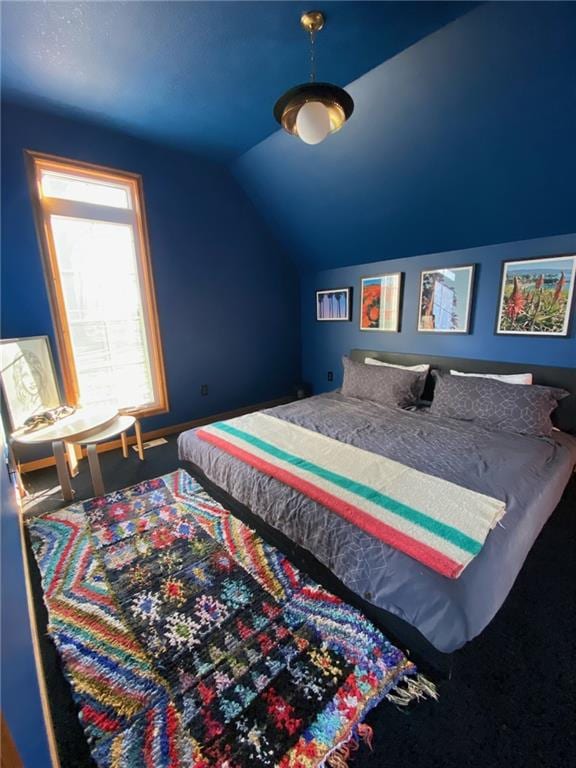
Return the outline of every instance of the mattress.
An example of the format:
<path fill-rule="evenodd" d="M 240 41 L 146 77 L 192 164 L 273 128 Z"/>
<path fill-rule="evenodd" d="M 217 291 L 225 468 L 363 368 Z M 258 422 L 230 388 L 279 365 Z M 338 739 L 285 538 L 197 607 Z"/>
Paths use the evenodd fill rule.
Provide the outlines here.
<path fill-rule="evenodd" d="M 193 429 L 179 435 L 179 459 L 197 464 L 210 480 L 319 560 L 356 594 L 414 626 L 439 652 L 453 652 L 478 635 L 492 619 L 507 596 L 535 539 L 558 503 L 576 462 L 576 439 L 556 430 L 552 438 L 536 438 L 490 431 L 470 423 L 435 416 L 424 411 L 407 411 L 333 393 L 328 393 L 265 411 L 276 417 L 395 460 L 419 470 L 504 501 L 507 509 L 502 522 L 491 531 L 481 552 L 458 579 L 448 579 L 374 537 L 290 487 L 250 467 L 197 437 Z"/>

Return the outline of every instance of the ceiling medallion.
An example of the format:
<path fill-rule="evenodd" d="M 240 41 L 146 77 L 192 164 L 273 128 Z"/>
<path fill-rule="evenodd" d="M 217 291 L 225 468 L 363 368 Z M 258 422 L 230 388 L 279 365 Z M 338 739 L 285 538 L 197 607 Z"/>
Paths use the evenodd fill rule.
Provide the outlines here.
<path fill-rule="evenodd" d="M 354 108 L 354 103 L 351 97 L 344 89 L 330 83 L 316 82 L 316 67 L 315 42 L 316 34 L 325 26 L 325 17 L 321 11 L 308 11 L 301 16 L 300 25 L 310 36 L 310 82 L 298 85 L 290 89 L 279 98 L 274 107 L 274 116 L 287 132 L 298 137 L 307 144 L 317 144 L 324 140 L 329 134 L 338 131 L 351 115 Z"/>

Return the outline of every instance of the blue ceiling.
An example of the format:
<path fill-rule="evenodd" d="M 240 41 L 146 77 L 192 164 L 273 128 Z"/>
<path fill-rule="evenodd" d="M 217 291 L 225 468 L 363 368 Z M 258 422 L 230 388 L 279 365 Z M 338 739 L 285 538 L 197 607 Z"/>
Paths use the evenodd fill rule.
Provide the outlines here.
<path fill-rule="evenodd" d="M 241 156 L 233 166 L 241 183 L 302 269 L 322 269 L 576 232 L 575 181 L 576 175 L 576 2 L 495 2 L 482 5 L 356 80 L 349 89 L 357 108 L 348 125 L 321 144 L 311 147 L 279 131 Z"/>
<path fill-rule="evenodd" d="M 283 91 L 308 77 L 307 40 L 298 23 L 300 13 L 310 6 L 298 2 L 2 2 L 2 88 L 7 98 L 101 121 L 146 138 L 227 159 L 243 152 L 278 129 L 272 115 L 272 105 Z M 325 2 L 318 5 L 327 15 L 327 26 L 318 39 L 318 78 L 345 85 L 475 7 L 478 3 L 452 2 Z"/>

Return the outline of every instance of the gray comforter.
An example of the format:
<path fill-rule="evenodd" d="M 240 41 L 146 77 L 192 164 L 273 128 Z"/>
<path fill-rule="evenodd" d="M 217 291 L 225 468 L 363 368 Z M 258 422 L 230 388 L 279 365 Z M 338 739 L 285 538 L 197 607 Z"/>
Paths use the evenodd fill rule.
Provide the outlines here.
<path fill-rule="evenodd" d="M 406 411 L 332 393 L 270 409 L 267 413 L 356 446 L 390 458 L 427 473 L 505 501 L 508 508 L 502 522 L 489 535 L 484 548 L 457 580 L 446 578 L 363 531 L 288 486 L 257 471 L 197 437 L 192 429 L 179 436 L 179 457 L 199 465 L 208 478 L 292 540 L 310 551 L 354 592 L 416 627 L 439 651 L 452 652 L 479 634 L 487 625 L 503 603 L 536 537 L 559 501 L 576 461 L 576 439 L 556 431 L 553 439 L 535 438 L 489 431 L 469 423 L 434 416 L 423 411 Z"/>

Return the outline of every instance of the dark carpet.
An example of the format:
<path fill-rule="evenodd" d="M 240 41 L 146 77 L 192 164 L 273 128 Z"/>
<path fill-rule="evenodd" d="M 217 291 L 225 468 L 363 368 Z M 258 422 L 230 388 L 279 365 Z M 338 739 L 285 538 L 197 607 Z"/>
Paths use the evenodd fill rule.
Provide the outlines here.
<path fill-rule="evenodd" d="M 424 702 L 404 712 L 387 703 L 376 708 L 366 720 L 374 729 L 374 752 L 364 747 L 351 759 L 350 768 L 489 768 L 569 768 L 576 765 L 576 480 L 571 481 L 560 504 L 534 546 L 503 608 L 482 635 L 455 655 L 452 679 L 438 680 L 439 702 Z M 62 768 L 83 768 L 93 766 L 69 687 L 63 676 L 58 656 L 45 631 L 47 621 L 36 564 L 30 552 L 34 598 L 41 638 L 41 648 Z M 178 465 L 175 437 L 165 445 L 146 450 L 144 463 L 131 451 L 128 459 L 123 459 L 120 450 L 101 455 L 106 490 L 119 489 L 174 470 Z M 25 476 L 25 485 L 33 495 L 25 514 L 35 515 L 63 506 L 58 494 L 55 469 L 47 469 Z M 82 461 L 80 475 L 72 481 L 79 500 L 92 495 L 86 461 Z"/>

